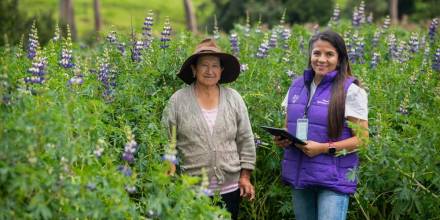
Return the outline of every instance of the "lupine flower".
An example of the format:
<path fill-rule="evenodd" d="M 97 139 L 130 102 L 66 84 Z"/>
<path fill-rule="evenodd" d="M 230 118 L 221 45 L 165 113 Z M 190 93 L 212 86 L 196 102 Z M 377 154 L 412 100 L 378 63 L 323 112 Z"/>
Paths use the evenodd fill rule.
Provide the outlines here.
<path fill-rule="evenodd" d="M 132 163 L 134 162 L 134 154 L 136 153 L 138 145 L 134 138 L 136 138 L 135 137 L 130 128 L 130 127 L 126 126 L 125 131 L 127 138 L 127 143 L 125 144 L 124 151 L 122 157 L 122 159 L 131 164 Z"/>
<path fill-rule="evenodd" d="M 407 115 L 409 114 L 408 107 L 409 99 L 408 101 L 408 96 L 406 95 L 402 101 L 399 107 L 399 108 L 398 112 L 403 115 Z"/>
<path fill-rule="evenodd" d="M 247 10 L 246 15 L 246 23 L 244 31 L 244 36 L 246 37 L 250 37 L 250 32 L 251 28 L 250 23 L 249 13 Z"/>
<path fill-rule="evenodd" d="M 267 33 L 263 41 L 260 45 L 258 49 L 258 51 L 256 55 L 257 58 L 262 58 L 260 59 L 267 57 L 269 48 L 268 42 L 267 37 L 268 39 Z"/>
<path fill-rule="evenodd" d="M 435 71 L 440 72 L 440 48 L 437 48 L 435 53 L 434 56 L 432 63 L 432 69 Z"/>
<path fill-rule="evenodd" d="M 15 54 L 17 58 L 20 58 L 23 54 L 22 47 L 23 49 L 23 35 L 22 35 L 19 42 L 17 49 L 16 47 L 16 52 Z"/>
<path fill-rule="evenodd" d="M 417 53 L 419 49 L 419 44 L 418 37 L 417 33 L 412 33 L 409 41 L 410 52 L 415 53 Z"/>
<path fill-rule="evenodd" d="M 126 165 L 122 166 L 124 165 L 119 165 L 117 169 L 117 170 L 123 174 L 123 175 L 128 177 L 132 175 L 132 171 L 130 167 Z"/>
<path fill-rule="evenodd" d="M 277 44 L 277 35 L 276 30 L 273 30 L 271 34 L 271 36 L 269 40 L 268 46 L 270 47 L 268 48 L 275 48 Z"/>
<path fill-rule="evenodd" d="M 161 43 L 160 47 L 163 49 L 165 49 L 169 47 L 168 42 L 170 41 L 171 31 L 172 29 L 170 23 L 169 18 L 166 18 L 165 23 L 163 29 L 163 31 L 161 33 Z"/>
<path fill-rule="evenodd" d="M 38 56 L 33 60 L 32 65 L 28 70 L 28 73 L 31 73 L 32 75 L 33 76 L 24 78 L 24 81 L 27 83 L 36 84 L 40 84 L 44 83 L 45 80 L 44 75 L 46 74 L 45 69 L 47 65 L 47 58 L 45 57 L 38 57 Z"/>
<path fill-rule="evenodd" d="M 397 45 L 396 38 L 394 34 L 390 34 L 387 42 L 388 46 L 389 56 L 390 60 L 397 60 L 398 58 Z"/>
<path fill-rule="evenodd" d="M 399 40 L 399 46 L 398 44 L 396 56 L 397 57 L 399 62 L 402 63 L 407 61 L 408 59 L 408 55 L 406 54 L 407 50 L 407 46 L 405 42 L 401 40 L 400 42 Z"/>
<path fill-rule="evenodd" d="M 291 36 L 291 32 L 290 29 L 286 28 L 284 28 L 281 37 L 282 35 L 282 39 L 284 43 L 283 46 L 284 49 L 288 49 L 289 47 L 289 40 Z"/>
<path fill-rule="evenodd" d="M 171 137 L 170 142 L 167 149 L 166 148 L 165 153 L 163 157 L 161 158 L 165 161 L 171 162 L 171 163 L 175 164 L 179 163 L 178 162 L 176 155 L 177 154 L 176 147 L 176 128 L 174 125 L 171 129 Z"/>
<path fill-rule="evenodd" d="M 239 47 L 239 43 L 237 34 L 235 33 L 231 33 L 230 38 L 231 47 L 234 55 L 237 56 L 238 56 L 240 51 Z"/>
<path fill-rule="evenodd" d="M 57 42 L 60 38 L 60 31 L 58 23 L 55 25 L 55 30 L 54 37 L 51 39 L 55 42 Z"/>
<path fill-rule="evenodd" d="M 94 152 L 93 152 L 96 157 L 99 158 L 101 157 L 104 151 L 104 147 L 106 146 L 106 142 L 102 139 L 100 139 L 102 138 L 98 139 L 97 144 L 95 148 Z"/>
<path fill-rule="evenodd" d="M 366 19 L 365 16 L 365 5 L 364 1 L 361 1 L 360 5 L 358 9 L 358 16 L 360 20 L 359 21 L 360 24 L 364 24 Z"/>
<path fill-rule="evenodd" d="M 368 24 L 372 24 L 373 22 L 373 14 L 371 11 L 369 15 L 367 18 L 367 22 Z"/>
<path fill-rule="evenodd" d="M 144 47 L 143 46 L 143 41 L 135 41 L 131 50 L 131 58 L 133 62 L 140 62 L 142 59 L 141 52 Z M 165 48 L 169 46 L 167 45 L 161 45 L 161 48 Z M 163 46 L 165 47 L 162 47 Z"/>
<path fill-rule="evenodd" d="M 376 47 L 377 46 L 380 39 L 381 33 L 383 32 L 381 28 L 380 28 L 376 29 L 376 30 L 373 37 L 372 42 L 373 47 Z"/>
<path fill-rule="evenodd" d="M 218 25 L 216 16 L 214 16 L 214 24 L 213 33 L 213 37 L 216 41 L 217 40 L 220 38 Z"/>
<path fill-rule="evenodd" d="M 438 26 L 439 23 L 438 18 L 434 18 L 431 23 L 429 29 L 429 36 L 431 41 L 434 40 Z"/>
<path fill-rule="evenodd" d="M 38 35 L 35 20 L 32 25 L 32 26 L 31 30 L 29 34 L 28 47 L 28 53 L 27 57 L 32 60 L 36 55 L 38 48 L 39 48 Z"/>
<path fill-rule="evenodd" d="M 422 67 L 428 66 L 427 65 L 430 54 L 430 48 L 429 44 L 426 44 L 425 46 L 423 59 L 422 62 Z"/>
<path fill-rule="evenodd" d="M 102 83 L 104 87 L 104 91 L 102 95 L 106 101 L 111 101 L 113 97 L 113 90 L 116 84 L 114 81 L 115 76 L 114 75 L 110 68 L 108 50 L 106 49 L 105 48 L 103 57 L 101 60 L 99 69 L 98 78 Z"/>
<path fill-rule="evenodd" d="M 67 26 L 67 38 L 64 42 L 63 47 L 61 53 L 61 58 L 59 62 L 60 65 L 65 68 L 70 68 L 74 66 L 72 52 L 71 48 L 72 48 L 71 36 L 69 26 Z"/>
<path fill-rule="evenodd" d="M 380 56 L 380 54 L 376 52 L 375 53 L 374 51 L 373 56 L 371 60 L 370 67 L 373 69 L 375 69 L 377 66 L 379 62 Z"/>
<path fill-rule="evenodd" d="M 335 9 L 334 7 L 333 13 L 331 19 L 329 23 L 329 26 L 333 24 L 337 24 L 339 23 L 340 15 L 340 11 L 339 4 L 336 4 Z"/>
<path fill-rule="evenodd" d="M 81 74 L 79 75 L 77 75 L 73 76 L 70 80 L 69 78 L 68 84 L 71 85 L 80 85 L 82 84 L 84 80 L 83 79 L 83 75 Z"/>
<path fill-rule="evenodd" d="M 297 75 L 294 71 L 290 70 L 289 70 L 286 72 L 289 78 L 293 78 Z"/>
<path fill-rule="evenodd" d="M 262 139 L 260 139 L 256 137 L 255 136 L 254 140 L 256 148 L 258 148 L 264 143 L 260 140 Z"/>
<path fill-rule="evenodd" d="M 144 44 L 144 48 L 149 48 L 153 39 L 152 34 L 152 27 L 154 23 L 154 17 L 153 19 L 154 14 L 153 14 L 152 10 L 150 10 L 147 17 L 145 19 L 143 29 Z"/>
<path fill-rule="evenodd" d="M 352 21 L 352 26 L 357 27 L 359 27 L 361 23 L 360 21 L 361 19 L 360 15 L 358 11 L 358 8 L 356 7 L 355 6 L 353 10 Z"/>
<path fill-rule="evenodd" d="M 87 187 L 88 190 L 92 191 L 96 190 L 96 184 L 91 182 L 89 182 L 86 187 Z"/>
<path fill-rule="evenodd" d="M 205 169 L 203 167 L 201 172 L 202 176 L 202 179 L 201 184 L 199 190 L 199 195 L 210 196 L 211 196 L 213 192 L 209 188 L 209 181 L 207 173 Z"/>
<path fill-rule="evenodd" d="M 136 193 L 136 187 L 134 186 L 127 185 L 126 184 L 125 189 L 129 194 L 133 194 Z"/>
<path fill-rule="evenodd" d="M 117 42 L 117 38 L 116 33 L 115 31 L 111 31 L 106 37 L 107 41 L 111 44 L 115 44 Z"/>
<path fill-rule="evenodd" d="M 385 31 L 389 28 L 390 24 L 390 18 L 388 14 L 384 20 L 383 27 L 382 25 L 382 30 Z"/>
<path fill-rule="evenodd" d="M 249 68 L 248 69 L 248 64 L 241 64 L 240 67 L 240 72 L 244 72 L 248 70 Z"/>
<path fill-rule="evenodd" d="M 126 52 L 125 47 L 125 43 L 121 42 L 123 43 L 118 43 L 117 46 L 117 48 L 120 52 L 122 56 L 125 56 Z"/>

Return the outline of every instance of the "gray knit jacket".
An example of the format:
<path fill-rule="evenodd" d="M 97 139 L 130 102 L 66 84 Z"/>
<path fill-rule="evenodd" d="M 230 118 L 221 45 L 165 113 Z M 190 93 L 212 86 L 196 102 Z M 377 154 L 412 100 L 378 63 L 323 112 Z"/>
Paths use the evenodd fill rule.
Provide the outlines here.
<path fill-rule="evenodd" d="M 220 96 L 217 116 L 213 130 L 212 136 L 198 104 L 194 90 L 194 84 L 176 91 L 171 97 L 163 113 L 163 121 L 170 132 L 171 126 L 175 125 L 177 132 L 177 141 L 176 146 L 179 153 L 180 166 L 182 171 L 190 175 L 200 175 L 202 168 L 206 169 L 209 179 L 215 175 L 219 184 L 237 182 L 239 179 L 241 169 L 246 169 L 253 170 L 255 166 L 256 156 L 255 144 L 252 130 L 246 106 L 242 98 L 238 92 L 230 88 L 227 88 L 220 85 Z"/>

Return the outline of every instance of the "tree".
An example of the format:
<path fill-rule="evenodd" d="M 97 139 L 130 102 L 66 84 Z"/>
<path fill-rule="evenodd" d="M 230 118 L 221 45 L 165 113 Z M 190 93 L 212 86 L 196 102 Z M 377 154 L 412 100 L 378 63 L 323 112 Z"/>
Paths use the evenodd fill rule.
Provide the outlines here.
<path fill-rule="evenodd" d="M 187 29 L 193 32 L 193 33 L 197 33 L 197 24 L 195 14 L 193 10 L 192 1 L 190 0 L 184 0 L 184 6 L 186 18 Z"/>
<path fill-rule="evenodd" d="M 390 0 L 390 10 L 391 20 L 392 24 L 396 25 L 398 22 L 398 0 Z"/>
<path fill-rule="evenodd" d="M 99 32 L 101 29 L 102 20 L 101 19 L 100 8 L 100 4 L 99 0 L 94 0 L 94 6 L 93 4 L 94 12 L 95 29 L 96 32 Z"/>
<path fill-rule="evenodd" d="M 64 26 L 68 24 L 70 28 L 72 39 L 75 40 L 77 39 L 77 35 L 76 26 L 74 18 L 74 9 L 72 0 L 60 0 L 60 17 L 61 25 Z"/>

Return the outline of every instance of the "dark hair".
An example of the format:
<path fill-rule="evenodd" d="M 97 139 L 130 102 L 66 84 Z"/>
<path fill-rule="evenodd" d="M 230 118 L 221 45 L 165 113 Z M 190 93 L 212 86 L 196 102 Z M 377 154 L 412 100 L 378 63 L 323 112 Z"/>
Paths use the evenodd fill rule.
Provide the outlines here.
<path fill-rule="evenodd" d="M 342 134 L 342 130 L 344 125 L 345 105 L 345 101 L 346 95 L 344 89 L 344 83 L 347 78 L 352 75 L 347 50 L 345 43 L 343 39 L 339 34 L 335 32 L 330 30 L 326 30 L 326 31 L 318 33 L 313 36 L 309 42 L 309 56 L 308 67 L 313 70 L 311 64 L 311 52 L 313 48 L 313 44 L 317 41 L 320 40 L 328 42 L 335 48 L 338 55 L 338 63 L 336 69 L 338 72 L 332 84 L 331 94 L 331 98 L 328 110 L 328 136 L 332 139 L 336 139 Z M 355 80 L 355 84 L 359 84 L 357 80 Z"/>

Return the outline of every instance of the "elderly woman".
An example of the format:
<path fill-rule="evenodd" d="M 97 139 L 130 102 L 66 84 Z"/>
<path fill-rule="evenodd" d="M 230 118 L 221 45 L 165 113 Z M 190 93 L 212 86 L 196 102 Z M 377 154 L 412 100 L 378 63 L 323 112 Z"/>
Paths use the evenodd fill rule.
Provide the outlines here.
<path fill-rule="evenodd" d="M 168 127 L 176 126 L 177 141 L 176 145 L 181 163 L 180 170 L 190 175 L 200 175 L 203 167 L 207 171 L 210 182 L 209 189 L 219 193 L 233 219 L 237 219 L 240 200 L 241 196 L 252 200 L 255 194 L 253 186 L 250 181 L 251 172 L 254 168 L 256 157 L 254 139 L 245 103 L 239 93 L 233 89 L 222 86 L 222 84 L 232 82 L 237 79 L 240 72 L 240 65 L 237 59 L 233 55 L 221 52 L 213 39 L 206 39 L 197 45 L 195 52 L 184 62 L 178 75 L 185 83 L 189 85 L 175 92 L 170 99 L 167 107 L 164 112 L 164 118 Z"/>

